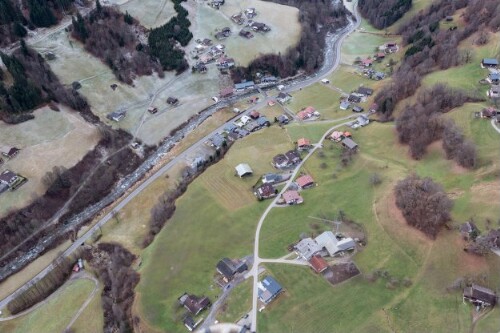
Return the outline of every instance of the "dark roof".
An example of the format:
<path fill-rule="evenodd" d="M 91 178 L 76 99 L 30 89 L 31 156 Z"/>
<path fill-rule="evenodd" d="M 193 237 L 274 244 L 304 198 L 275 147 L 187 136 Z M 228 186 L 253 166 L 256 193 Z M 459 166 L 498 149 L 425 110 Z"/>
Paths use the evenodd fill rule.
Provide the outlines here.
<path fill-rule="evenodd" d="M 21 150 L 15 147 L 12 147 L 5 155 L 9 157 L 15 156 L 15 155 Z"/>
<path fill-rule="evenodd" d="M 362 98 L 358 96 L 351 94 L 350 96 L 349 94 L 348 101 L 352 102 L 357 103 L 361 102 Z"/>
<path fill-rule="evenodd" d="M 221 134 L 217 133 L 213 136 L 212 136 L 210 140 L 214 146 L 218 147 L 222 147 L 222 146 L 225 141 L 225 139 Z"/>
<path fill-rule="evenodd" d="M 484 65 L 497 66 L 499 63 L 497 59 L 493 58 L 484 58 L 482 61 L 482 62 Z"/>
<path fill-rule="evenodd" d="M 287 123 L 289 122 L 289 118 L 285 115 L 283 114 L 277 117 L 278 121 L 278 122 L 283 123 Z"/>
<path fill-rule="evenodd" d="M 168 97 L 167 102 L 169 104 L 176 104 L 178 101 L 178 99 L 174 97 Z"/>
<path fill-rule="evenodd" d="M 184 318 L 183 323 L 190 331 L 192 331 L 196 328 L 196 324 L 193 318 L 189 315 L 188 315 Z"/>
<path fill-rule="evenodd" d="M 276 194 L 276 191 L 274 187 L 269 183 L 266 183 L 257 188 L 257 190 L 260 196 L 264 197 L 268 197 L 273 195 Z"/>
<path fill-rule="evenodd" d="M 364 95 L 369 96 L 373 94 L 373 89 L 368 88 L 364 87 L 359 87 L 357 90 L 357 92 Z"/>
<path fill-rule="evenodd" d="M 351 149 L 357 148 L 358 145 L 351 139 L 349 138 L 345 138 L 342 140 L 342 144 L 348 148 Z"/>
<path fill-rule="evenodd" d="M 282 290 L 281 286 L 274 278 L 270 276 L 266 276 L 259 284 L 258 295 L 261 300 L 266 304 L 276 297 Z"/>
<path fill-rule="evenodd" d="M 228 123 L 224 128 L 224 130 L 228 132 L 232 132 L 236 130 L 238 127 L 233 123 Z"/>
<path fill-rule="evenodd" d="M 4 170 L 0 175 L 0 183 L 9 184 L 15 180 L 18 177 L 17 174 L 9 170 Z"/>
<path fill-rule="evenodd" d="M 230 280 L 237 273 L 242 272 L 248 269 L 248 268 L 245 262 L 237 260 L 232 260 L 228 258 L 222 258 L 224 259 L 220 260 L 216 267 L 218 272 L 228 279 Z"/>
<path fill-rule="evenodd" d="M 490 304 L 491 306 L 495 305 L 496 301 L 496 295 L 494 291 L 484 287 L 475 284 L 471 284 L 473 285 L 465 288 L 463 293 L 464 297 L 468 298 L 474 301 L 479 301 Z"/>
<path fill-rule="evenodd" d="M 274 155 L 273 160 L 274 164 L 281 164 L 289 160 L 287 158 L 284 154 L 279 154 L 275 156 Z"/>
<path fill-rule="evenodd" d="M 353 107 L 353 111 L 356 112 L 362 112 L 364 109 L 360 106 L 357 105 Z"/>
<path fill-rule="evenodd" d="M 277 99 L 286 99 L 291 97 L 292 96 L 287 93 L 281 92 L 280 92 L 277 97 Z"/>
<path fill-rule="evenodd" d="M 468 221 L 464 223 L 460 226 L 460 232 L 465 233 L 470 233 L 474 231 L 476 231 L 478 230 L 477 226 L 472 222 Z"/>
<path fill-rule="evenodd" d="M 272 183 L 281 181 L 282 178 L 281 175 L 277 174 L 269 173 L 270 174 L 266 174 L 261 178 L 267 183 Z"/>
<path fill-rule="evenodd" d="M 270 124 L 269 120 L 265 117 L 263 116 L 259 118 L 256 121 L 259 126 L 265 126 Z"/>
<path fill-rule="evenodd" d="M 206 297 L 205 296 L 201 297 L 198 297 L 194 295 L 189 295 L 185 292 L 179 299 L 180 304 L 186 307 L 188 311 L 192 314 L 196 315 L 211 304 L 210 300 Z"/>
<path fill-rule="evenodd" d="M 297 160 L 300 161 L 301 159 L 300 154 L 295 150 L 291 150 L 287 152 L 286 151 L 285 155 L 288 160 L 293 161 L 295 160 L 296 162 Z"/>
<path fill-rule="evenodd" d="M 235 89 L 245 89 L 250 88 L 255 86 L 253 85 L 255 85 L 253 81 L 245 81 L 247 82 L 243 82 L 236 84 L 235 85 Z"/>

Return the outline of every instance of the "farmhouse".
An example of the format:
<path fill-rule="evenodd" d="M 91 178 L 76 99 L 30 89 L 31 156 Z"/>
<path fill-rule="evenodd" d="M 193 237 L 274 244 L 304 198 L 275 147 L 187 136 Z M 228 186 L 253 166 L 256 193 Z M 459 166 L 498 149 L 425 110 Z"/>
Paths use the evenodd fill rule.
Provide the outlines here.
<path fill-rule="evenodd" d="M 258 111 L 252 110 L 254 111 L 251 111 L 249 115 L 250 117 L 250 118 L 254 119 L 254 120 L 259 118 L 260 117 L 260 113 Z"/>
<path fill-rule="evenodd" d="M 492 84 L 497 85 L 500 83 L 500 73 L 490 73 L 487 79 L 488 82 Z"/>
<path fill-rule="evenodd" d="M 268 127 L 272 124 L 270 122 L 266 117 L 262 116 L 263 117 L 259 117 L 256 121 L 259 126 L 259 128 Z"/>
<path fill-rule="evenodd" d="M 244 12 L 246 17 L 249 19 L 250 19 L 254 18 L 257 14 L 256 9 L 254 8 L 247 8 Z"/>
<path fill-rule="evenodd" d="M 303 199 L 300 195 L 298 191 L 293 190 L 289 190 L 285 192 L 284 192 L 282 196 L 286 204 L 291 205 L 299 204 L 303 203 Z"/>
<path fill-rule="evenodd" d="M 214 134 L 209 140 L 211 146 L 217 149 L 219 149 L 224 146 L 225 143 L 226 145 L 226 139 L 219 133 Z"/>
<path fill-rule="evenodd" d="M 283 114 L 279 116 L 276 119 L 280 125 L 281 123 L 282 125 L 287 124 L 289 123 L 289 119 L 287 115 Z"/>
<path fill-rule="evenodd" d="M 309 263 L 315 272 L 319 274 L 326 270 L 328 267 L 328 265 L 326 261 L 322 257 L 318 255 L 315 255 L 310 258 Z"/>
<path fill-rule="evenodd" d="M 340 105 L 340 109 L 343 110 L 347 110 L 350 106 L 350 105 L 349 101 L 345 100 L 341 102 Z"/>
<path fill-rule="evenodd" d="M 361 106 L 357 105 L 356 104 L 353 108 L 353 112 L 359 113 L 364 111 L 364 110 Z"/>
<path fill-rule="evenodd" d="M 260 32 L 268 32 L 271 30 L 269 26 L 268 26 L 264 23 L 257 22 L 253 22 L 249 25 L 253 31 Z"/>
<path fill-rule="evenodd" d="M 196 315 L 200 313 L 202 311 L 210 306 L 211 304 L 210 300 L 206 297 L 198 297 L 194 295 L 189 295 L 185 292 L 183 295 L 178 298 L 179 303 L 180 305 L 185 307 L 191 314 Z"/>
<path fill-rule="evenodd" d="M 282 181 L 282 176 L 278 174 L 270 173 L 269 173 L 262 176 L 262 182 L 265 184 L 273 184 L 278 183 Z"/>
<path fill-rule="evenodd" d="M 19 148 L 13 147 L 6 152 L 2 152 L 2 155 L 10 159 L 14 158 L 21 150 Z"/>
<path fill-rule="evenodd" d="M 277 194 L 277 190 L 269 183 L 265 183 L 257 188 L 254 193 L 255 196 L 260 200 L 271 198 L 276 196 Z"/>
<path fill-rule="evenodd" d="M 311 106 L 309 106 L 298 112 L 297 116 L 300 120 L 304 120 L 314 117 L 312 116 L 317 116 L 321 115 Z"/>
<path fill-rule="evenodd" d="M 241 273 L 248 270 L 248 266 L 244 261 L 240 260 L 232 260 L 228 258 L 224 258 L 219 261 L 216 267 L 218 273 L 222 275 L 224 280 L 226 283 L 232 280 L 237 273 Z"/>
<path fill-rule="evenodd" d="M 331 132 L 330 139 L 336 142 L 340 142 L 344 137 L 343 132 L 337 131 Z"/>
<path fill-rule="evenodd" d="M 183 323 L 186 328 L 190 331 L 194 331 L 201 321 L 195 322 L 191 315 L 187 315 L 183 320 Z"/>
<path fill-rule="evenodd" d="M 292 96 L 287 93 L 281 92 L 280 92 L 277 97 L 276 99 L 277 101 L 278 102 L 283 105 L 284 104 L 291 100 Z"/>
<path fill-rule="evenodd" d="M 312 146 L 310 140 L 305 138 L 299 138 L 297 142 L 297 147 L 299 151 L 304 150 L 308 150 L 313 147 Z"/>
<path fill-rule="evenodd" d="M 357 95 L 358 94 L 350 94 L 348 98 L 348 101 L 352 103 L 360 103 L 362 101 L 362 97 Z"/>
<path fill-rule="evenodd" d="M 385 53 L 381 52 L 379 52 L 375 54 L 375 58 L 378 60 L 381 60 L 385 58 Z"/>
<path fill-rule="evenodd" d="M 342 146 L 348 149 L 352 150 L 356 150 L 358 147 L 358 146 L 352 139 L 348 138 L 344 138 L 342 141 Z"/>
<path fill-rule="evenodd" d="M 356 120 L 361 127 L 365 126 L 369 124 L 369 119 L 368 117 L 364 115 L 359 115 L 361 116 L 358 116 Z"/>
<path fill-rule="evenodd" d="M 269 304 L 273 300 L 282 292 L 282 287 L 274 278 L 270 276 L 266 276 L 263 280 L 258 283 L 258 296 L 261 301 L 265 304 Z"/>
<path fill-rule="evenodd" d="M 364 58 L 361 62 L 361 65 L 364 67 L 371 67 L 373 63 L 373 60 L 369 58 L 365 59 Z"/>
<path fill-rule="evenodd" d="M 488 92 L 487 91 L 487 95 L 491 98 L 499 98 L 500 96 L 500 86 L 492 86 Z"/>
<path fill-rule="evenodd" d="M 236 92 L 241 92 L 246 90 L 253 89 L 255 88 L 255 84 L 254 81 L 247 81 L 243 82 L 240 83 L 236 84 L 235 83 L 235 88 Z"/>
<path fill-rule="evenodd" d="M 153 106 L 149 106 L 151 107 L 148 107 L 147 111 L 151 114 L 156 114 L 158 112 L 158 108 Z"/>
<path fill-rule="evenodd" d="M 173 97 L 168 97 L 166 102 L 170 105 L 175 106 L 179 104 L 179 100 L 177 98 Z"/>
<path fill-rule="evenodd" d="M 476 284 L 472 284 L 471 286 L 464 288 L 463 295 L 463 300 L 468 301 L 473 304 L 477 306 L 484 307 L 489 307 L 489 306 L 493 307 L 496 303 L 497 297 L 494 291 Z"/>
<path fill-rule="evenodd" d="M 227 69 L 231 68 L 235 66 L 235 62 L 233 58 L 230 58 L 222 57 L 218 59 L 217 63 L 217 67 L 220 69 Z"/>
<path fill-rule="evenodd" d="M 366 96 L 371 96 L 373 93 L 374 92 L 373 89 L 368 88 L 364 87 L 359 87 L 356 92 L 359 94 Z"/>
<path fill-rule="evenodd" d="M 242 25 L 244 23 L 245 19 L 244 20 L 243 15 L 240 11 L 240 13 L 232 15 L 231 18 L 231 20 L 235 23 L 239 25 Z M 241 35 L 241 32 L 240 33 Z"/>
<path fill-rule="evenodd" d="M 332 231 L 326 231 L 321 234 L 315 238 L 316 243 L 322 248 L 325 248 L 329 255 L 333 256 L 339 252 L 350 250 L 355 248 L 355 241 L 351 238 L 346 238 L 339 240 L 335 236 Z"/>
<path fill-rule="evenodd" d="M 242 178 L 253 174 L 253 172 L 249 165 L 245 163 L 241 163 L 235 167 L 236 172 L 239 177 Z"/>
<path fill-rule="evenodd" d="M 301 159 L 299 154 L 294 150 L 291 150 L 284 154 L 279 154 L 275 156 L 274 155 L 273 161 L 272 163 L 275 168 L 282 169 L 290 168 L 294 166 L 299 163 L 300 163 Z"/>
<path fill-rule="evenodd" d="M 277 82 L 278 80 L 278 78 L 274 76 L 268 75 L 263 77 L 262 78 L 260 81 L 262 84 L 272 84 Z"/>
<path fill-rule="evenodd" d="M 320 252 L 322 249 L 313 239 L 308 237 L 303 239 L 297 243 L 294 247 L 294 249 L 297 254 L 298 255 L 305 260 L 310 260 L 312 256 Z"/>
<path fill-rule="evenodd" d="M 491 107 L 487 107 L 489 108 L 484 108 L 481 112 L 481 117 L 484 118 L 491 118 L 495 117 L 498 113 L 498 112 L 495 108 Z"/>
<path fill-rule="evenodd" d="M 208 60 L 202 60 L 196 64 L 192 67 L 192 72 L 195 73 L 199 73 L 203 74 L 207 73 L 208 69 L 205 64 L 205 63 L 203 62 Z M 205 62 L 207 63 L 209 62 Z"/>
<path fill-rule="evenodd" d="M 126 111 L 122 110 L 118 110 L 120 111 L 115 111 L 111 113 L 109 113 L 106 117 L 111 120 L 118 122 L 122 120 L 126 115 Z"/>
<path fill-rule="evenodd" d="M 16 181 L 18 181 L 18 175 L 8 170 L 6 170 L 0 174 L 0 193 L 4 192 L 5 191 L 15 185 Z"/>
<path fill-rule="evenodd" d="M 481 67 L 484 68 L 496 68 L 499 64 L 498 60 L 494 58 L 483 58 L 481 62 Z"/>
<path fill-rule="evenodd" d="M 245 38 L 250 39 L 254 37 L 254 36 L 249 30 L 243 29 L 239 32 L 239 34 L 240 36 Z"/>
<path fill-rule="evenodd" d="M 302 189 L 310 188 L 310 187 L 314 186 L 314 179 L 309 175 L 305 175 L 301 176 L 295 180 L 296 184 Z"/>

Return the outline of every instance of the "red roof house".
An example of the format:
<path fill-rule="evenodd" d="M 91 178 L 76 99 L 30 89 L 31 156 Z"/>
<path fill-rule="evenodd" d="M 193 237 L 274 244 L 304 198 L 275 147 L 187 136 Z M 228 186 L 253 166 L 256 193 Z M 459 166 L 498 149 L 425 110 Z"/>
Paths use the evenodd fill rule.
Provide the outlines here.
<path fill-rule="evenodd" d="M 297 114 L 297 117 L 302 120 L 304 120 L 310 118 L 314 115 L 315 110 L 312 106 L 308 106 Z"/>
<path fill-rule="evenodd" d="M 255 111 L 251 111 L 249 115 L 250 117 L 250 118 L 254 119 L 258 119 L 260 117 L 260 113 L 254 110 Z"/>
<path fill-rule="evenodd" d="M 290 190 L 283 193 L 283 198 L 287 204 L 291 205 L 295 204 L 299 204 L 303 203 L 303 199 L 298 192 L 293 190 Z"/>
<path fill-rule="evenodd" d="M 297 142 L 297 146 L 299 150 L 306 150 L 311 148 L 311 145 L 310 140 L 309 140 L 305 138 L 299 138 Z"/>
<path fill-rule="evenodd" d="M 303 188 L 308 188 L 314 185 L 314 181 L 312 177 L 309 175 L 303 175 L 295 180 L 295 181 L 300 188 L 305 189 Z"/>
<path fill-rule="evenodd" d="M 328 264 L 327 263 L 322 257 L 318 255 L 313 255 L 309 261 L 309 262 L 311 266 L 314 270 L 316 273 L 320 273 L 324 271 L 328 268 Z"/>
<path fill-rule="evenodd" d="M 369 58 L 365 59 L 363 59 L 361 63 L 363 65 L 361 66 L 368 67 L 372 66 L 373 62 L 373 60 Z"/>

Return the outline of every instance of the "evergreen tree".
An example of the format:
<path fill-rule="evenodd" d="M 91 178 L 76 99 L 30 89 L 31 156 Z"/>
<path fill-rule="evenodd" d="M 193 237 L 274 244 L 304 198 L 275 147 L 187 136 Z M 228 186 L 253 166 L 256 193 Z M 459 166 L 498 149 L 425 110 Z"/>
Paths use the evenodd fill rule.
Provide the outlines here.
<path fill-rule="evenodd" d="M 99 14 L 102 10 L 102 6 L 99 0 L 96 0 L 96 9 Z"/>
<path fill-rule="evenodd" d="M 13 28 L 14 34 L 18 37 L 22 38 L 26 36 L 27 35 L 27 31 L 24 27 L 20 22 L 16 21 L 14 24 Z"/>
<path fill-rule="evenodd" d="M 127 10 L 124 16 L 124 22 L 130 25 L 134 24 L 133 23 L 133 18 L 128 12 Z"/>
<path fill-rule="evenodd" d="M 49 7 L 47 1 L 39 0 L 28 0 L 28 5 L 30 12 L 30 21 L 35 25 L 39 27 L 48 27 L 58 22 L 56 18 Z"/>
<path fill-rule="evenodd" d="M 15 21 L 17 16 L 16 10 L 12 4 L 9 0 L 0 0 L 0 25 L 2 25 L 10 23 Z"/>

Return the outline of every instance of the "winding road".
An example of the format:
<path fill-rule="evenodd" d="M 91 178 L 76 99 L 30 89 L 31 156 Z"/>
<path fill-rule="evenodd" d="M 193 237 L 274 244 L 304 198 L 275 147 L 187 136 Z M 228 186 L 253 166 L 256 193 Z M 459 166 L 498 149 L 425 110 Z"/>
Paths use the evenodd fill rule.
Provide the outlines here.
<path fill-rule="evenodd" d="M 162 176 L 175 165 L 179 163 L 184 163 L 185 159 L 203 145 L 212 136 L 216 133 L 222 131 L 225 126 L 234 120 L 231 119 L 204 137 L 199 140 L 162 167 L 152 174 L 136 188 L 125 196 L 116 206 L 112 211 L 103 217 L 91 228 L 83 235 L 74 242 L 71 246 L 61 253 L 59 257 L 67 257 L 88 240 L 99 229 L 112 219 L 114 215 L 122 209 L 153 182 Z M 354 4 L 354 11 L 355 21 L 350 21 L 349 25 L 343 29 L 332 35 L 327 37 L 327 47 L 325 51 L 325 60 L 323 66 L 317 73 L 307 77 L 302 80 L 291 83 L 282 91 L 288 93 L 296 91 L 311 85 L 319 81 L 334 71 L 340 65 L 340 49 L 345 38 L 359 26 L 360 19 L 356 9 L 356 4 Z M 254 258 L 255 262 L 251 270 L 254 280 L 253 306 L 252 317 L 252 331 L 256 332 L 257 322 L 257 313 L 256 309 L 257 301 L 257 296 L 258 270 L 259 264 L 269 262 L 283 262 L 295 264 L 303 264 L 292 260 L 272 259 L 263 259 L 258 257 L 259 239 L 260 229 L 269 211 L 274 207 L 275 199 L 262 216 L 260 220 L 256 231 L 255 238 Z M 13 299 L 25 291 L 26 287 L 29 286 L 43 278 L 49 272 L 53 269 L 53 265 L 50 264 L 29 281 L 5 298 L 0 301 L 0 309 L 4 307 Z M 269 101 L 274 100 L 276 96 L 268 96 L 241 114 L 248 114 L 254 110 L 265 107 Z M 286 184 L 286 189 L 299 170 L 302 165 L 322 143 L 326 136 L 326 132 L 325 135 L 318 144 L 314 147 L 303 161 L 295 170 L 294 174 Z M 350 121 L 333 126 L 331 130 L 346 124 Z M 335 121 L 348 120 L 354 116 L 349 116 Z M 151 97 L 151 103 L 153 102 L 156 94 Z M 58 27 L 55 31 L 59 31 L 62 28 Z M 242 100 L 247 97 L 241 97 Z"/>

